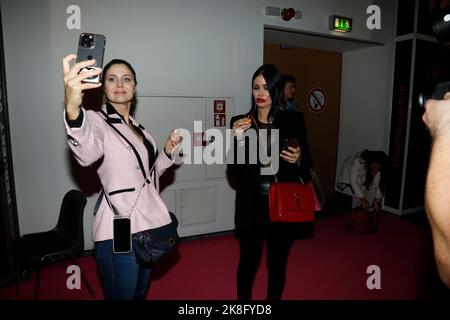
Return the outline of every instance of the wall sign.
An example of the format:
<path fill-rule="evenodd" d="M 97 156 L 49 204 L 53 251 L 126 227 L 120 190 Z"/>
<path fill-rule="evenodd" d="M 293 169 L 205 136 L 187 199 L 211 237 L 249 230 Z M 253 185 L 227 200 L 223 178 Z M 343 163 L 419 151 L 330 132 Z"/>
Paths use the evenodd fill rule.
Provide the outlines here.
<path fill-rule="evenodd" d="M 214 100 L 214 127 L 225 127 L 226 125 L 226 101 L 224 100 Z"/>
<path fill-rule="evenodd" d="M 214 113 L 225 113 L 226 111 L 226 101 L 224 100 L 214 100 Z"/>
<path fill-rule="evenodd" d="M 330 30 L 336 31 L 339 32 L 351 32 L 352 30 L 352 18 L 345 17 L 334 15 L 330 17 Z"/>
<path fill-rule="evenodd" d="M 308 105 L 310 109 L 314 112 L 319 112 L 323 111 L 326 105 L 326 95 L 323 89 L 319 88 L 315 88 L 310 91 L 310 92 L 307 99 L 308 99 Z"/>
<path fill-rule="evenodd" d="M 226 114 L 214 114 L 214 127 L 225 127 L 226 125 Z"/>

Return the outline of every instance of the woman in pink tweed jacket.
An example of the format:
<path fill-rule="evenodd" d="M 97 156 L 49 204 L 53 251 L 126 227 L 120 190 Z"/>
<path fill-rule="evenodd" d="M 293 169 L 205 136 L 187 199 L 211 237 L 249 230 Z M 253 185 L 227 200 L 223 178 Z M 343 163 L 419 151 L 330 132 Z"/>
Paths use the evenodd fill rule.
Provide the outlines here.
<path fill-rule="evenodd" d="M 113 244 L 113 223 L 114 213 L 107 201 L 122 214 L 130 214 L 139 193 L 139 199 L 131 215 L 131 233 L 167 225 L 171 220 L 167 209 L 159 194 L 159 176 L 174 163 L 169 156 L 180 141 L 167 140 L 163 151 L 158 154 L 156 144 L 150 133 L 132 117 L 130 113 L 134 106 L 137 80 L 135 71 L 127 61 L 117 59 L 110 61 L 103 69 L 102 83 L 97 84 L 81 82 L 89 77 L 101 74 L 101 70 L 95 70 L 78 74 L 81 69 L 95 64 L 92 60 L 77 63 L 70 68 L 69 62 L 75 59 L 76 55 L 69 55 L 63 59 L 63 68 L 65 91 L 65 113 L 64 117 L 69 146 L 81 166 L 88 166 L 100 160 L 97 172 L 103 188 L 96 206 L 92 232 L 93 239 L 95 243 L 95 255 L 102 279 L 106 299 L 144 299 L 148 288 L 151 270 L 150 266 L 140 265 L 135 261 L 133 250 L 129 253 L 114 253 L 112 248 Z M 86 110 L 81 106 L 83 91 L 98 87 L 102 85 L 107 102 L 99 111 Z M 154 170 L 150 172 L 154 165 Z"/>

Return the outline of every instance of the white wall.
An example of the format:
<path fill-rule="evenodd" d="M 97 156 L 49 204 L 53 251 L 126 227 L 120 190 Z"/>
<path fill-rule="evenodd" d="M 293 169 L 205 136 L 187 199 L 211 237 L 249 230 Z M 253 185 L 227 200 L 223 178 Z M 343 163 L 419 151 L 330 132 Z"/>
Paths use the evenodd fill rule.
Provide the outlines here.
<path fill-rule="evenodd" d="M 22 234 L 47 230 L 55 226 L 62 196 L 69 188 L 77 188 L 77 184 L 71 172 L 62 118 L 63 89 L 60 66 L 61 57 L 76 50 L 79 32 L 92 32 L 106 34 L 107 42 L 105 61 L 118 57 L 129 60 L 138 72 L 138 95 L 226 96 L 235 98 L 236 112 L 248 111 L 250 88 L 249 81 L 254 71 L 262 63 L 263 27 L 261 11 L 262 3 L 258 0 L 243 1 L 238 0 L 138 1 L 97 0 L 93 1 L 36 0 L 1 0 L 2 13 L 13 160 L 20 229 Z M 66 25 L 66 7 L 75 3 L 81 7 L 81 30 L 67 30 Z M 87 248 L 92 248 L 91 233 L 92 209 L 97 196 L 93 194 L 89 199 L 85 212 L 85 240 Z M 233 219 L 235 203 L 227 203 L 223 210 Z M 149 124 L 142 123 L 151 131 Z M 226 193 L 233 193 L 229 187 Z"/>

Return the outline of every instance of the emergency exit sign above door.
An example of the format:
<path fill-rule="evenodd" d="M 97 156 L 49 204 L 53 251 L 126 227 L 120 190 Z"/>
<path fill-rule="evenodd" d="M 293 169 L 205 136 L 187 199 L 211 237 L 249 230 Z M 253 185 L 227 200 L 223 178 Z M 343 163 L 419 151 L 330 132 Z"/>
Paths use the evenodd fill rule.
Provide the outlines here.
<path fill-rule="evenodd" d="M 332 15 L 334 16 L 330 16 L 330 30 L 336 31 L 339 32 L 351 32 L 352 28 L 352 18 L 342 17 L 343 16 Z"/>

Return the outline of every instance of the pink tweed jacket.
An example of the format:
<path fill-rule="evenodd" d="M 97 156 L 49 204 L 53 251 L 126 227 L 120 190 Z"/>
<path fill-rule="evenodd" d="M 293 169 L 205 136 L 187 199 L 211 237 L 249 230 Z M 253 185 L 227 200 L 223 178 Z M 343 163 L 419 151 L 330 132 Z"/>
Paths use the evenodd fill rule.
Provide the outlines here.
<path fill-rule="evenodd" d="M 149 178 L 150 167 L 148 152 L 146 147 L 111 105 L 107 104 L 102 106 L 102 110 L 107 114 L 110 120 L 108 124 L 101 112 L 82 109 L 83 117 L 81 127 L 70 127 L 65 119 L 65 126 L 68 137 L 68 144 L 78 162 L 83 166 L 89 166 L 100 159 L 100 165 L 97 170 L 103 189 L 112 205 L 122 214 L 129 215 L 140 190 L 144 185 L 135 208 L 131 215 L 131 232 L 135 233 L 143 230 L 160 227 L 171 222 L 168 210 L 159 194 L 159 176 L 174 163 L 168 158 L 164 151 L 160 152 L 156 160 L 152 179 L 155 183 L 146 183 L 140 165 L 130 144 L 117 133 L 110 125 L 119 130 L 133 146 L 140 156 L 145 172 Z M 108 240 L 113 238 L 113 221 L 114 215 L 104 196 L 100 195 L 94 210 L 94 217 L 92 231 L 92 236 L 94 241 Z M 130 116 L 130 120 L 135 126 L 139 127 L 145 136 L 151 142 L 156 152 L 157 148 L 154 138 L 135 119 Z"/>

